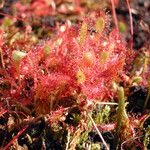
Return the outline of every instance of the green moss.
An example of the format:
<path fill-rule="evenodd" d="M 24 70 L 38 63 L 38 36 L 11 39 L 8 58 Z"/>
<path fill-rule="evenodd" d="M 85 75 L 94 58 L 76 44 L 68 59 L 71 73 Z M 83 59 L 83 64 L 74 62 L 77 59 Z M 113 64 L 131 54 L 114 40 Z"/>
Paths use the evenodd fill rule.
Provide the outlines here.
<path fill-rule="evenodd" d="M 119 29 L 121 33 L 124 33 L 126 30 L 126 24 L 123 22 L 119 22 Z"/>
<path fill-rule="evenodd" d="M 150 146 L 150 126 L 148 126 L 145 133 L 144 140 L 144 146 L 146 147 Z"/>
<path fill-rule="evenodd" d="M 91 149 L 94 150 L 100 150 L 101 149 L 100 144 L 96 143 L 92 143 L 94 144 L 91 144 Z"/>
<path fill-rule="evenodd" d="M 110 108 L 111 107 L 107 105 L 102 109 L 103 110 L 97 113 L 96 111 L 93 115 L 93 117 L 96 124 L 102 124 L 103 123 L 104 124 L 109 122 Z"/>

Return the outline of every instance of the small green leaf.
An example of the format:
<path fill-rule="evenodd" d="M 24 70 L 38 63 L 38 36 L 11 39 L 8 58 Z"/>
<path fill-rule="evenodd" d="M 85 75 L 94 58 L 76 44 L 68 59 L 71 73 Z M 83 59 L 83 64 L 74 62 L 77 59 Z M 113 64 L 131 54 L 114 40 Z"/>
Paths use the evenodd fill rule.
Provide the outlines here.
<path fill-rule="evenodd" d="M 51 50 L 50 46 L 48 45 L 47 44 L 44 48 L 44 55 L 47 56 L 50 54 Z"/>
<path fill-rule="evenodd" d="M 105 21 L 103 17 L 99 17 L 96 21 L 95 27 L 97 32 L 100 33 L 102 33 L 105 27 Z"/>
<path fill-rule="evenodd" d="M 102 64 L 106 62 L 109 57 L 109 52 L 103 51 L 100 56 L 100 63 L 102 63 Z"/>
<path fill-rule="evenodd" d="M 82 44 L 86 38 L 88 29 L 88 26 L 86 22 L 83 22 L 82 26 L 81 27 L 80 34 L 80 38 L 79 41 L 80 39 L 79 43 Z"/>
<path fill-rule="evenodd" d="M 84 74 L 81 70 L 79 70 L 76 75 L 77 80 L 78 84 L 81 84 L 85 82 L 86 78 Z"/>
<path fill-rule="evenodd" d="M 119 29 L 121 33 L 124 33 L 126 29 L 126 26 L 124 22 L 119 22 Z"/>
<path fill-rule="evenodd" d="M 137 83 L 142 81 L 142 77 L 138 76 L 136 77 L 135 77 L 132 79 L 132 83 Z"/>
<path fill-rule="evenodd" d="M 27 54 L 24 52 L 16 50 L 15 49 L 12 53 L 12 58 L 14 62 L 20 62 Z"/>

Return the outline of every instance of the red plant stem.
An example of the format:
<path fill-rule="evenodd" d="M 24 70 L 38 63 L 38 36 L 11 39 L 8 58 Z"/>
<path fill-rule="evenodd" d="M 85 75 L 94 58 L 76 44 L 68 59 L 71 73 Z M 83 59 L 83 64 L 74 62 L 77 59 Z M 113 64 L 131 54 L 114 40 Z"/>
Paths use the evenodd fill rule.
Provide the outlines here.
<path fill-rule="evenodd" d="M 111 0 L 112 8 L 113 14 L 115 25 L 117 30 L 119 31 L 118 22 L 118 21 L 115 9 L 115 5 L 114 0 Z"/>
<path fill-rule="evenodd" d="M 3 52 L 1 48 L 0 49 L 0 53 L 1 57 L 0 55 L 1 59 L 1 62 L 2 68 L 5 68 L 5 65 L 3 57 Z"/>
<path fill-rule="evenodd" d="M 123 148 L 126 143 L 134 141 L 137 139 L 142 138 L 144 136 L 140 136 L 138 137 L 134 137 L 129 139 L 125 141 L 121 144 L 121 149 L 125 149 Z"/>
<path fill-rule="evenodd" d="M 139 141 L 135 140 L 134 143 L 139 146 L 142 150 L 144 150 L 144 145 L 142 145 Z"/>
<path fill-rule="evenodd" d="M 5 73 L 7 78 L 8 78 L 8 80 L 11 84 L 11 85 L 17 89 L 18 90 L 20 90 L 20 87 L 16 84 L 14 80 L 5 69 L 4 72 Z"/>
<path fill-rule="evenodd" d="M 130 25 L 131 39 L 131 50 L 133 47 L 133 21 L 132 14 L 129 2 L 129 0 L 126 0 L 127 5 L 128 7 L 130 20 Z"/>
<path fill-rule="evenodd" d="M 13 137 L 13 138 L 3 149 L 3 150 L 7 150 L 11 145 L 12 143 L 13 145 L 13 143 L 17 138 L 18 140 L 18 138 L 28 127 L 28 125 L 26 126 L 20 131 L 19 131 L 17 135 Z"/>
<path fill-rule="evenodd" d="M 139 123 L 143 122 L 148 118 L 150 117 L 150 113 L 149 115 L 146 114 L 142 116 L 138 118 L 140 119 L 138 119 Z"/>
<path fill-rule="evenodd" d="M 24 113 L 20 111 L 18 113 L 22 115 L 27 118 L 29 117 Z"/>

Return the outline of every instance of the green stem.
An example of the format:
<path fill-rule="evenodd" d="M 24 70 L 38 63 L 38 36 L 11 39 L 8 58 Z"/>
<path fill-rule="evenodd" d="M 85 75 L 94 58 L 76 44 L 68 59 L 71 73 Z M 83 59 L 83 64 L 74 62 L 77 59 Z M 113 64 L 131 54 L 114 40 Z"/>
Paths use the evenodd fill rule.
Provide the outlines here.
<path fill-rule="evenodd" d="M 122 119 L 124 113 L 125 107 L 125 100 L 124 91 L 123 87 L 119 87 L 118 93 L 119 97 L 119 102 L 118 111 L 117 115 L 118 113 L 117 119 L 116 132 L 114 145 L 114 149 L 117 150 L 118 148 L 119 140 L 120 132 L 121 134 Z"/>
<path fill-rule="evenodd" d="M 148 92 L 144 105 L 144 111 L 146 109 L 148 102 L 150 98 L 150 78 L 149 76 L 148 83 Z"/>

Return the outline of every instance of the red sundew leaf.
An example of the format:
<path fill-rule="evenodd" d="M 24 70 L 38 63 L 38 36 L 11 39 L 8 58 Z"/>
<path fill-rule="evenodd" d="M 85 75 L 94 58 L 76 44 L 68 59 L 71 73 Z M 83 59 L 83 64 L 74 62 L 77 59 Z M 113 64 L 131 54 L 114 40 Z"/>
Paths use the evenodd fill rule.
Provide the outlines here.
<path fill-rule="evenodd" d="M 52 8 L 50 8 L 50 6 L 45 2 L 47 1 L 42 0 L 40 1 L 34 1 L 30 6 L 31 13 L 32 11 L 35 15 L 40 16 L 45 16 L 50 14 L 51 11 L 52 13 Z"/>
<path fill-rule="evenodd" d="M 58 13 L 67 14 L 68 10 L 65 4 L 63 4 L 58 8 L 57 12 L 58 10 Z"/>
<path fill-rule="evenodd" d="M 117 61 L 107 62 L 110 64 L 111 62 L 111 65 L 106 66 L 109 67 L 104 71 L 101 73 L 101 77 L 105 78 L 107 81 L 107 79 L 110 80 L 115 79 L 113 78 L 117 77 L 118 74 L 121 70 L 124 64 L 125 63 L 121 61 L 123 60 L 115 60 Z"/>
<path fill-rule="evenodd" d="M 0 46 L 4 45 L 3 44 L 3 31 L 0 27 Z"/>
<path fill-rule="evenodd" d="M 109 37 L 109 41 L 114 42 L 118 41 L 116 40 L 121 40 L 121 37 L 118 31 L 119 30 L 114 29 L 110 32 Z"/>
<path fill-rule="evenodd" d="M 44 56 L 44 54 L 43 47 L 35 47 L 35 48 L 28 52 L 26 56 L 23 59 L 20 64 L 20 74 L 24 75 L 29 74 L 33 75 L 36 71 L 38 71 L 40 61 L 41 61 Z"/>
<path fill-rule="evenodd" d="M 84 53 L 81 61 L 81 66 L 92 67 L 95 63 L 95 55 L 92 51 L 88 51 Z"/>
<path fill-rule="evenodd" d="M 42 100 L 44 100 L 48 99 L 51 94 L 61 93 L 61 95 L 63 95 L 69 91 L 68 87 L 72 87 L 73 82 L 71 80 L 69 76 L 66 76 L 62 74 L 56 73 L 52 74 L 51 74 L 47 76 L 44 76 L 44 75 L 38 78 L 39 82 L 39 83 L 36 89 L 35 89 L 38 94 L 37 96 Z"/>
<path fill-rule="evenodd" d="M 16 97 L 17 99 L 16 100 L 24 106 L 28 106 L 32 104 L 33 103 L 34 103 L 33 99 L 34 99 L 33 95 L 32 97 L 26 97 L 24 98 L 25 93 L 22 97 L 22 95 L 20 95 Z"/>
<path fill-rule="evenodd" d="M 17 2 L 12 6 L 15 7 L 18 12 L 18 17 L 24 18 L 28 19 L 26 18 L 31 18 L 31 13 L 34 17 L 38 17 L 50 15 L 54 14 L 55 10 L 50 6 L 52 5 L 50 5 L 43 0 L 39 0 L 41 1 L 33 1 L 29 4 L 21 3 L 22 2 Z"/>
<path fill-rule="evenodd" d="M 67 14 L 78 14 L 83 12 L 81 11 L 84 11 L 82 7 L 80 6 L 80 2 L 76 1 L 77 0 L 71 0 L 73 1 L 68 1 L 69 3 L 71 4 L 67 5 L 67 1 L 65 1 L 65 2 L 60 5 L 59 6 L 56 10 L 58 13 Z"/>
<path fill-rule="evenodd" d="M 81 85 L 81 88 L 83 89 L 81 89 L 83 93 L 86 97 L 88 99 L 94 99 L 92 100 L 101 99 L 104 95 L 105 90 L 104 87 L 104 83 L 103 82 L 105 81 L 101 80 L 99 84 L 93 83 L 95 82 L 91 83 L 88 83 L 88 81 L 84 83 L 86 84 Z"/>
<path fill-rule="evenodd" d="M 116 123 L 112 123 L 112 124 L 101 125 L 97 125 L 97 128 L 101 131 L 110 131 L 115 130 L 116 126 Z"/>
<path fill-rule="evenodd" d="M 140 127 L 141 123 L 146 120 L 149 116 L 150 115 L 145 114 L 140 117 L 135 119 L 136 118 L 132 117 L 129 118 L 131 123 L 134 128 L 136 128 Z"/>
<path fill-rule="evenodd" d="M 15 3 L 14 6 L 15 6 L 18 11 L 19 9 L 19 13 L 22 13 L 26 11 L 27 10 L 27 6 L 25 5 L 23 5 L 19 2 Z"/>
<path fill-rule="evenodd" d="M 62 118 L 64 115 L 64 114 L 68 109 L 69 108 L 65 108 L 59 107 L 61 108 L 57 108 L 59 109 L 55 111 L 52 111 L 50 117 L 48 119 L 50 124 L 54 123 L 58 123 L 57 122 L 62 120 Z"/>
<path fill-rule="evenodd" d="M 65 42 L 65 37 L 61 39 L 63 40 L 63 41 L 60 46 L 56 48 L 55 53 L 51 55 L 51 58 L 48 58 L 48 62 L 49 60 L 50 59 L 55 60 L 56 64 L 54 70 L 54 71 L 61 72 L 64 74 L 68 75 L 69 76 L 74 76 L 75 72 L 76 69 L 77 71 L 78 65 L 77 67 L 78 63 L 79 49 L 80 49 L 78 43 L 73 39 L 72 38 Z M 52 61 L 51 61 L 52 63 L 54 62 Z M 53 68 L 53 63 L 52 66 Z"/>
<path fill-rule="evenodd" d="M 135 145 L 136 145 L 142 149 L 144 150 L 145 148 L 145 146 L 143 145 L 144 144 L 136 140 L 134 140 Z"/>

